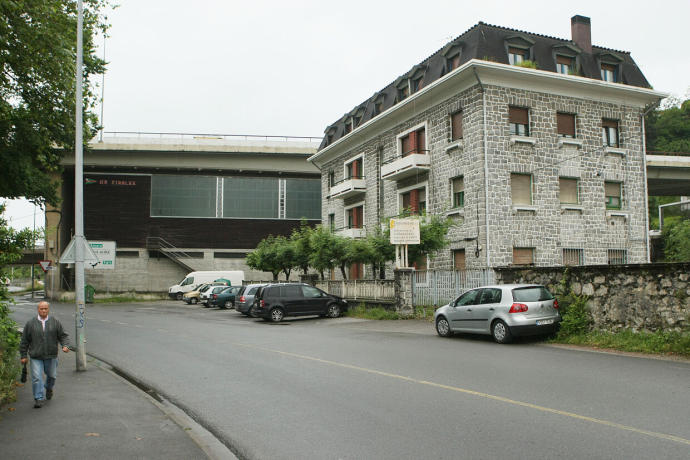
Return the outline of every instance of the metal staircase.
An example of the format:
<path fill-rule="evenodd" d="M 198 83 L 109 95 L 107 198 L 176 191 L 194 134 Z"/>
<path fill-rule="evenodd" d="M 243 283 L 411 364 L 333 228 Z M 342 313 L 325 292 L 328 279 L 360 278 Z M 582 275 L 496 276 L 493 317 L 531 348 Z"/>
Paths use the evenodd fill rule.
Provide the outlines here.
<path fill-rule="evenodd" d="M 151 250 L 155 250 L 159 253 L 167 257 L 175 263 L 190 272 L 199 270 L 200 268 L 195 266 L 195 259 L 183 251 L 179 249 L 161 237 L 147 237 L 146 244 L 147 249 Z"/>

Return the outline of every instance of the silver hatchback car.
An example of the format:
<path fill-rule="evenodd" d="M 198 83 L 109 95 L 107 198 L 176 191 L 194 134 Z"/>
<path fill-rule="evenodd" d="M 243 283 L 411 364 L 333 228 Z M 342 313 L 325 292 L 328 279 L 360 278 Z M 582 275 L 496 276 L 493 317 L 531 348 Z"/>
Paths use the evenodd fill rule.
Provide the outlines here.
<path fill-rule="evenodd" d="M 509 343 L 513 336 L 549 334 L 557 330 L 558 325 L 562 319 L 558 309 L 558 302 L 545 286 L 539 285 L 515 284 L 511 285 L 501 285 L 485 286 L 470 290 L 448 304 L 437 309 L 434 316 L 437 333 L 444 338 L 450 336 L 455 332 L 464 332 L 491 335 L 497 343 Z"/>

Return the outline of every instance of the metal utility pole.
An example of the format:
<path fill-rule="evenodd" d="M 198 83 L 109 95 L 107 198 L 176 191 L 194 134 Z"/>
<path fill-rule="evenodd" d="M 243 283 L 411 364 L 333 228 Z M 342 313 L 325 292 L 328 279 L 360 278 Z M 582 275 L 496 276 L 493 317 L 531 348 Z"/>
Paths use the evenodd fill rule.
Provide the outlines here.
<path fill-rule="evenodd" d="M 84 237 L 83 214 L 83 129 L 82 113 L 83 97 L 82 91 L 83 68 L 83 7 L 82 0 L 78 0 L 77 43 L 76 86 L 75 167 L 75 287 L 76 310 L 75 317 L 76 367 L 77 371 L 86 371 L 85 332 L 85 291 L 84 268 L 84 249 L 86 242 Z"/>
<path fill-rule="evenodd" d="M 35 232 L 36 210 L 36 206 L 37 205 L 33 204 L 34 208 L 33 217 L 33 221 L 32 244 L 32 259 L 35 255 Z M 32 260 L 31 271 L 31 299 L 34 300 L 35 277 L 35 264 Z"/>

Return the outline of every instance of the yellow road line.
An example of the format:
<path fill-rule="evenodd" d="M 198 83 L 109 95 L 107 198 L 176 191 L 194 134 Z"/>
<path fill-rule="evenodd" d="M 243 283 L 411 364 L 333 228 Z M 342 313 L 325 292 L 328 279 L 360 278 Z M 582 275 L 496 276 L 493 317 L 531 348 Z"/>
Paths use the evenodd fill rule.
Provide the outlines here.
<path fill-rule="evenodd" d="M 233 345 L 250 348 L 281 355 L 325 364 L 395 379 L 475 396 L 548 413 L 559 415 L 584 421 L 669 441 L 690 445 L 690 440 L 681 437 L 637 428 L 609 421 L 551 408 L 476 391 L 437 383 L 363 367 L 309 356 L 240 343 L 233 343 Z"/>

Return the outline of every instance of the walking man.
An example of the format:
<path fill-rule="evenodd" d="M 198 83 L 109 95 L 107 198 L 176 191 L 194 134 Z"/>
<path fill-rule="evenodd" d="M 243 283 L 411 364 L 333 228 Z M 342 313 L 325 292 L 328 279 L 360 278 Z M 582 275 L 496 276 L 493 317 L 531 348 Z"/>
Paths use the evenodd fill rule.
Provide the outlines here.
<path fill-rule="evenodd" d="M 50 400 L 53 395 L 53 389 L 57 375 L 58 353 L 58 341 L 62 347 L 62 351 L 67 353 L 69 349 L 68 334 L 64 332 L 62 325 L 57 319 L 49 315 L 50 304 L 44 300 L 38 303 L 38 315 L 27 322 L 24 328 L 20 345 L 20 353 L 22 365 L 27 362 L 27 350 L 31 360 L 31 374 L 33 395 L 35 400 L 34 408 L 41 408 L 46 398 Z M 44 372 L 48 379 L 44 381 Z"/>

